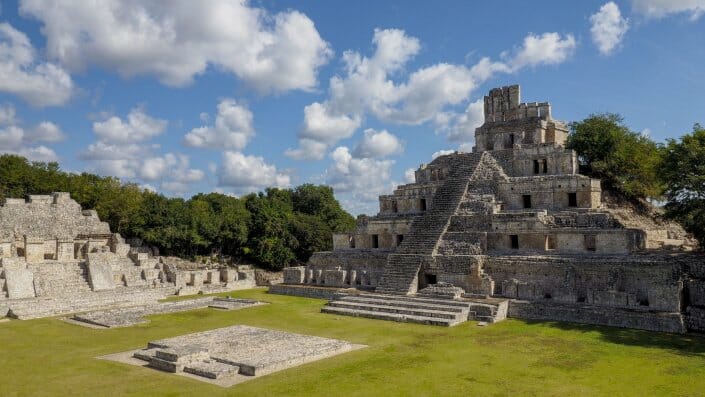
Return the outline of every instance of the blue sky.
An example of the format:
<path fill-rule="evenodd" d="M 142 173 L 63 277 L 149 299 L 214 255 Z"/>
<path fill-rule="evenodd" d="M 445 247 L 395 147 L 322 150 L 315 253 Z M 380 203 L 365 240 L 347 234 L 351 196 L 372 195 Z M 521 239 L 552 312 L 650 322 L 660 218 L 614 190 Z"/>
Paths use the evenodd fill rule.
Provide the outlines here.
<path fill-rule="evenodd" d="M 630 127 L 660 141 L 689 132 L 695 122 L 705 122 L 705 0 L 563 1 L 528 2 L 408 1 L 205 1 L 108 1 L 100 2 L 0 1 L 0 151 L 22 154 L 36 160 L 58 160 L 64 169 L 112 175 L 171 196 L 188 197 L 194 193 L 215 191 L 239 195 L 269 186 L 295 186 L 306 182 L 332 184 L 346 209 L 354 213 L 376 213 L 377 195 L 390 193 L 395 185 L 408 182 L 409 171 L 443 150 L 470 150 L 475 126 L 482 124 L 481 97 L 492 87 L 520 83 L 524 101 L 551 101 L 555 119 L 577 121 L 595 112 L 619 112 Z"/>

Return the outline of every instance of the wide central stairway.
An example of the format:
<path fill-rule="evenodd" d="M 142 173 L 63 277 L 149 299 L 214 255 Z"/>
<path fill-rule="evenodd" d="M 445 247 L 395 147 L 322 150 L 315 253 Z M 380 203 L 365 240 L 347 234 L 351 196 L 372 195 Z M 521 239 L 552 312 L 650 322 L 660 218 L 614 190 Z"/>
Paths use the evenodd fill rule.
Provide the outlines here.
<path fill-rule="evenodd" d="M 430 209 L 414 219 L 411 225 L 409 234 L 405 236 L 403 241 L 394 254 L 390 254 L 381 279 L 376 288 L 377 292 L 392 294 L 408 294 L 416 291 L 417 275 L 425 258 L 435 255 L 438 242 L 446 231 L 451 217 L 455 212 L 466 192 L 469 180 L 480 161 L 482 154 L 469 153 L 460 157 L 452 167 L 447 179 L 436 190 Z"/>
<path fill-rule="evenodd" d="M 499 299 L 465 299 L 457 300 L 399 295 L 377 294 L 337 294 L 335 298 L 327 303 L 320 311 L 327 313 L 384 320 L 443 326 L 453 326 L 471 320 L 492 323 L 506 319 L 508 301 Z"/>

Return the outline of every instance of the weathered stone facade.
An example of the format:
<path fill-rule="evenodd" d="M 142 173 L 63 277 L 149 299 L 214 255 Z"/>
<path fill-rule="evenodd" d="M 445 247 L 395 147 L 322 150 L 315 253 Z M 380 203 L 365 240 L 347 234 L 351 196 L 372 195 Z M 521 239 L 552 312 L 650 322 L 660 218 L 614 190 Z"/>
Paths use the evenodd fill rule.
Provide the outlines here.
<path fill-rule="evenodd" d="M 429 164 L 422 164 L 415 174 L 416 183 L 399 186 L 391 195 L 380 196 L 380 213 L 372 217 L 360 217 L 355 231 L 334 236 L 334 252 L 315 253 L 306 267 L 287 270 L 284 283 L 292 284 L 374 288 L 376 293 L 413 294 L 429 285 L 447 283 L 463 289 L 468 296 L 512 299 L 509 316 L 583 322 L 677 332 L 705 331 L 705 296 L 702 270 L 705 266 L 703 256 L 692 252 L 692 241 L 679 226 L 672 224 L 663 227 L 637 213 L 603 203 L 600 181 L 578 174 L 578 160 L 575 152 L 564 147 L 568 132 L 565 124 L 552 118 L 550 103 L 521 103 L 519 85 L 492 89 L 485 99 L 485 123 L 475 130 L 476 145 L 471 153 L 455 153 L 438 157 Z M 370 284 L 359 284 L 360 274 L 369 275 Z"/>
<path fill-rule="evenodd" d="M 111 233 L 108 224 L 100 221 L 95 211 L 82 209 L 67 193 L 55 193 L 51 195 L 30 195 L 27 201 L 20 199 L 7 199 L 5 205 L 0 207 L 0 316 L 9 315 L 19 318 L 33 318 L 111 306 L 153 302 L 168 295 L 223 291 L 254 287 L 254 272 L 250 267 L 179 271 L 168 258 L 152 256 L 138 249 L 132 249 L 119 234 Z"/>

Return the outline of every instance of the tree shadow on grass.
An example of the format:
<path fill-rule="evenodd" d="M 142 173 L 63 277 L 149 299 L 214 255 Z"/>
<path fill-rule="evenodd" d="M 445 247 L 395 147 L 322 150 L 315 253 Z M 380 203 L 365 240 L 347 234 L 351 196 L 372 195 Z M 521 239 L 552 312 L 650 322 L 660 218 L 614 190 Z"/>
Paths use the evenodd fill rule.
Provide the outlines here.
<path fill-rule="evenodd" d="M 542 324 L 568 331 L 589 332 L 599 332 L 602 340 L 607 342 L 616 344 L 634 346 L 665 349 L 680 355 L 690 356 L 701 355 L 705 354 L 705 335 L 699 334 L 684 334 L 686 335 L 614 327 L 554 321 L 522 320 L 529 324 Z"/>

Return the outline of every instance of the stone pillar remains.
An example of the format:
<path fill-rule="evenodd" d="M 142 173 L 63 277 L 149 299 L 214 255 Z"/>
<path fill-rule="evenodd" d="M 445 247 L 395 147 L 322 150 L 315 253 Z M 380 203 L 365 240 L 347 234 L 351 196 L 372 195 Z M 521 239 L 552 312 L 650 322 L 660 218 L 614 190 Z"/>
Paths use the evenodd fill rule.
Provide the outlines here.
<path fill-rule="evenodd" d="M 56 248 L 56 252 L 55 259 L 58 261 L 69 261 L 74 260 L 74 243 L 73 239 L 57 239 Z"/>
<path fill-rule="evenodd" d="M 25 258 L 26 262 L 31 263 L 36 263 L 44 261 L 44 243 L 43 239 L 39 238 L 31 237 L 25 235 L 24 239 L 25 247 Z"/>

